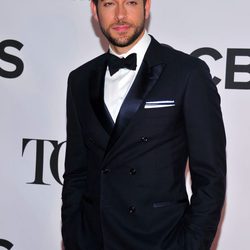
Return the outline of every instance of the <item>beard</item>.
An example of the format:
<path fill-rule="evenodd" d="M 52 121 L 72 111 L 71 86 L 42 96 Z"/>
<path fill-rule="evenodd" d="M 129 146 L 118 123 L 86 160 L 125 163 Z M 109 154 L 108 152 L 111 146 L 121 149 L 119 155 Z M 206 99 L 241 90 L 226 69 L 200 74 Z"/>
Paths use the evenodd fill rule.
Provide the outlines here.
<path fill-rule="evenodd" d="M 110 43 L 115 46 L 120 47 L 126 47 L 134 43 L 144 30 L 145 26 L 145 20 L 143 20 L 138 26 L 132 25 L 128 23 L 124 22 L 118 22 L 112 25 L 128 25 L 134 29 L 133 33 L 130 35 L 126 35 L 126 32 L 120 32 L 121 36 L 120 38 L 116 38 L 111 35 L 110 29 L 112 29 L 112 26 L 106 29 L 100 24 L 100 27 L 102 32 L 109 42 Z"/>

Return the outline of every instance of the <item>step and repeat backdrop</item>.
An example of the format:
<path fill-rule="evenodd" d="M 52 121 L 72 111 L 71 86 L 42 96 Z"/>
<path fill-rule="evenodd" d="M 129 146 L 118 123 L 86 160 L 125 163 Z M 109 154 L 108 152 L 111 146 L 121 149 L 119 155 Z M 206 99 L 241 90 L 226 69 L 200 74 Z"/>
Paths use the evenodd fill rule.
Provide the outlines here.
<path fill-rule="evenodd" d="M 91 17 L 88 0 L 1 0 L 0 7 L 0 155 L 0 249 L 23 250 L 62 250 L 62 243 L 60 231 L 61 223 L 60 219 L 62 176 L 64 170 L 65 136 L 65 100 L 68 74 L 71 70 L 102 53 L 107 49 L 107 44 L 101 35 L 97 25 Z M 249 30 L 250 18 L 249 12 L 250 6 L 249 0 L 239 0 L 235 1 L 221 0 L 200 1 L 196 0 L 180 1 L 152 0 L 151 16 L 148 25 L 148 32 L 161 42 L 205 60 L 210 67 L 212 76 L 221 96 L 223 114 L 227 136 L 228 184 L 226 200 L 220 227 L 213 245 L 213 250 L 248 250 L 250 245 L 249 229 L 250 217 L 250 165 L 249 161 L 250 149 L 250 34 Z"/>

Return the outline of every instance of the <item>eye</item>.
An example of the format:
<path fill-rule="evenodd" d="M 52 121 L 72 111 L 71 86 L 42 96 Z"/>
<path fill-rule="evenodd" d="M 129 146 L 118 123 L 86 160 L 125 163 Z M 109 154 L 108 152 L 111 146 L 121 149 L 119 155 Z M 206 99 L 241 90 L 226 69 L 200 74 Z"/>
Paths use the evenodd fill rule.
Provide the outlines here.
<path fill-rule="evenodd" d="M 137 5 L 138 4 L 137 1 L 128 1 L 127 4 L 132 5 Z"/>
<path fill-rule="evenodd" d="M 111 1 L 105 1 L 103 4 L 104 7 L 109 7 L 115 4 Z"/>

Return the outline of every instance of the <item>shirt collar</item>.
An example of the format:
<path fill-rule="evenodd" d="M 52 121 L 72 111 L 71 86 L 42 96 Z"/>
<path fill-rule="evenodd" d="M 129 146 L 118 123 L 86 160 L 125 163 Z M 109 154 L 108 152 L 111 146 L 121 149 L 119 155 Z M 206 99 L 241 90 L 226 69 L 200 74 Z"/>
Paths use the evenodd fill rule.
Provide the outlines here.
<path fill-rule="evenodd" d="M 144 34 L 140 40 L 127 52 L 123 54 L 118 54 L 113 51 L 110 45 L 109 48 L 110 53 L 118 57 L 123 58 L 121 57 L 126 57 L 131 54 L 134 53 L 138 54 L 137 55 L 137 65 L 141 65 L 143 58 L 149 45 L 151 41 L 151 37 L 149 35 L 145 29 Z"/>

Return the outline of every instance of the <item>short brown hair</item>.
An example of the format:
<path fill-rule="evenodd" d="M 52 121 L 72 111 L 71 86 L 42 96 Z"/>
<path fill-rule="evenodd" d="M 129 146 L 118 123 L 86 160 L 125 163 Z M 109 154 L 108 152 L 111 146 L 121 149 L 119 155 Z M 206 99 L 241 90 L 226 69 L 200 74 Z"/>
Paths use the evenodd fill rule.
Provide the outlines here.
<path fill-rule="evenodd" d="M 92 0 L 95 5 L 97 6 L 98 4 L 98 0 Z M 147 0 L 143 0 L 144 4 L 144 6 Z"/>

